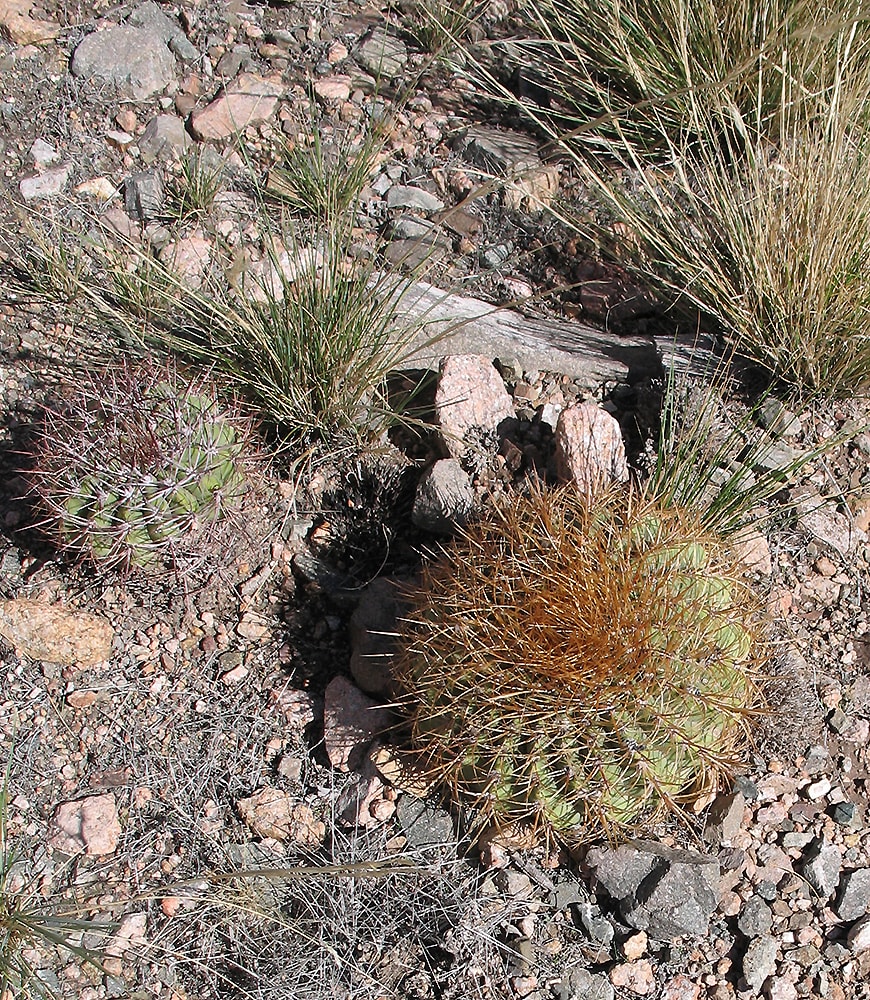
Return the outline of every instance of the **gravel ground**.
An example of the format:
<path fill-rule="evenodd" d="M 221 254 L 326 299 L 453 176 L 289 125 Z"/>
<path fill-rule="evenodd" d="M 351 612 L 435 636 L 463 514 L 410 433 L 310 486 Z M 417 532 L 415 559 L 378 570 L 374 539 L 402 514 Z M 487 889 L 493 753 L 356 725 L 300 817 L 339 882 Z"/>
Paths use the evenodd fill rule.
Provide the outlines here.
<path fill-rule="evenodd" d="M 865 592 L 870 487 L 868 411 L 861 402 L 800 412 L 782 438 L 783 460 L 836 434 L 844 440 L 787 485 L 792 495 L 807 485 L 829 497 L 813 515 L 782 511 L 765 530 L 756 580 L 769 598 L 778 643 L 768 688 L 774 708 L 732 788 L 699 805 L 689 826 L 658 826 L 636 847 L 646 882 L 618 887 L 610 870 L 631 870 L 631 859 L 599 845 L 570 857 L 556 846 L 498 837 L 470 850 L 463 818 L 358 764 L 343 770 L 329 736 L 337 679 L 349 675 L 351 618 L 363 587 L 376 576 L 409 576 L 438 538 L 416 525 L 410 515 L 419 471 L 438 447 L 432 434 L 396 436 L 387 455 L 321 464 L 300 489 L 283 458 L 262 474 L 228 526 L 180 575 L 98 573 L 55 552 L 36 528 L 26 492 L 26 455 L 42 406 L 104 335 L 82 310 L 61 311 L 9 291 L 0 309 L 0 582 L 2 646 L 0 728 L 9 761 L 7 835 L 16 853 L 3 893 L 65 918 L 65 939 L 101 957 L 98 965 L 36 937 L 22 954 L 50 993 L 89 1000 L 106 997 L 593 998 L 649 996 L 672 1000 L 816 997 L 849 1000 L 870 996 L 870 831 L 866 806 L 870 773 L 870 639 Z M 527 304 L 527 312 L 607 322 L 615 333 L 648 334 L 662 323 L 653 306 L 622 276 L 580 257 L 571 240 L 534 209 L 572 181 L 538 159 L 535 141 L 503 127 L 494 152 L 488 111 L 460 64 L 430 58 L 395 13 L 352 4 L 300 5 L 76 6 L 0 0 L 1 227 L 7 261 L 20 260 L 21 208 L 38 220 L 125 219 L 125 204 L 155 250 L 192 236 L 253 247 L 249 172 L 272 164 L 284 139 L 317 128 L 327 145 L 403 97 L 381 163 L 363 194 L 358 240 L 396 262 L 427 258 L 427 276 L 495 302 L 523 299 L 578 281 L 555 305 Z M 521 420 L 512 446 L 472 469 L 475 496 L 498 494 L 526 472 L 552 463 L 553 439 L 545 408 L 588 399 L 604 403 L 640 450 L 660 397 L 661 380 L 602 385 L 502 359 L 499 367 Z M 221 165 L 223 191 L 206 217 L 148 218 L 146 171 L 157 171 L 172 190 L 172 144 L 222 126 L 207 118 L 219 81 L 277 79 L 273 110 L 244 130 L 245 159 L 220 137 L 199 144 Z M 69 634 L 68 613 L 95 615 L 112 627 L 104 655 L 79 653 L 59 663 L 4 625 L 29 600 L 46 610 L 42 637 Z M 100 55 L 102 80 L 70 60 L 86 36 L 139 22 L 164 33 L 165 56 L 118 86 L 134 57 L 117 43 Z M 472 187 L 525 158 L 527 181 L 463 203 Z M 379 85 L 370 35 L 391 25 L 390 66 Z M 475 29 L 479 41 L 507 31 L 501 4 L 491 4 Z M 713 897 L 690 895 L 706 859 L 714 859 Z M 161 114 L 171 145 L 161 148 L 149 130 Z M 648 917 L 676 905 L 670 932 Z M 661 846 L 689 848 L 691 857 L 661 854 Z M 443 209 L 456 209 L 443 227 L 429 228 Z"/>

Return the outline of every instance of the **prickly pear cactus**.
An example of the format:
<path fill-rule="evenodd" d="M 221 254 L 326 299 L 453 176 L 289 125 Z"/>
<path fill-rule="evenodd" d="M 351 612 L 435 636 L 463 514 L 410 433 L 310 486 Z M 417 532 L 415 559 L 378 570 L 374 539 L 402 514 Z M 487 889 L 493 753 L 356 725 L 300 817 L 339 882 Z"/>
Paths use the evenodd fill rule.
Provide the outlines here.
<path fill-rule="evenodd" d="M 753 675 L 761 620 L 758 600 L 740 580 L 728 551 L 687 512 L 662 508 L 624 493 L 585 498 L 572 489 L 539 490 L 473 525 L 441 558 L 426 565 L 421 581 L 406 596 L 412 607 L 405 620 L 396 665 L 418 759 L 439 779 L 497 823 L 531 819 L 570 842 L 619 831 L 662 808 L 676 809 L 686 796 L 711 789 L 733 761 L 759 698 Z"/>
<path fill-rule="evenodd" d="M 167 557 L 179 552 L 198 530 L 220 517 L 245 486 L 240 460 L 247 429 L 242 418 L 220 407 L 206 382 L 187 380 L 173 370 L 127 367 L 85 380 L 59 406 L 46 412 L 34 458 L 34 489 L 61 543 L 101 563 L 126 568 L 155 569 L 164 565 Z"/>

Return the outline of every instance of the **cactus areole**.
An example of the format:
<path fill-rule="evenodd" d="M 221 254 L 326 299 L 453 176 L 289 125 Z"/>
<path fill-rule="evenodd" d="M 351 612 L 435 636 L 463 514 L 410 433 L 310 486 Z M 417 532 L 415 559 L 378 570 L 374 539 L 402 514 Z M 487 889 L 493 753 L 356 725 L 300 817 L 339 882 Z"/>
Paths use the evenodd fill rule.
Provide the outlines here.
<path fill-rule="evenodd" d="M 737 572 L 736 563 L 722 541 L 703 529 L 691 512 L 665 508 L 622 491 L 588 499 L 572 488 L 549 491 L 540 488 L 479 520 L 424 569 L 421 580 L 406 595 L 411 607 L 403 625 L 396 665 L 416 754 L 430 772 L 496 824 L 530 819 L 568 842 L 621 833 L 661 809 L 675 809 L 689 797 L 711 789 L 734 761 L 759 698 L 754 678 L 760 621 L 759 601 Z"/>

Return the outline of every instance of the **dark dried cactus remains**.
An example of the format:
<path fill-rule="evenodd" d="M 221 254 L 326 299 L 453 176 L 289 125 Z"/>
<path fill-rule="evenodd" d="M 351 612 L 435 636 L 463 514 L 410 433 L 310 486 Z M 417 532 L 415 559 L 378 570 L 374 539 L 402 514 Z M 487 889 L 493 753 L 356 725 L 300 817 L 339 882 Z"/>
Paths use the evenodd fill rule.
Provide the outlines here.
<path fill-rule="evenodd" d="M 760 600 L 741 579 L 736 561 L 720 538 L 703 529 L 696 515 L 619 492 L 588 499 L 573 489 L 536 490 L 477 521 L 437 559 L 425 566 L 421 581 L 407 596 L 412 608 L 404 622 L 396 664 L 417 756 L 432 775 L 498 825 L 530 819 L 571 844 L 605 833 L 613 837 L 641 820 L 713 789 L 737 758 L 753 714 L 760 710 L 756 651 L 762 628 Z"/>
<path fill-rule="evenodd" d="M 88 377 L 65 395 L 60 403 L 45 412 L 33 458 L 33 486 L 46 523 L 61 546 L 87 556 L 99 564 L 126 569 L 156 570 L 185 550 L 201 529 L 223 517 L 246 487 L 241 456 L 250 433 L 249 423 L 237 412 L 219 404 L 207 379 L 186 377 L 171 368 L 127 365 Z"/>

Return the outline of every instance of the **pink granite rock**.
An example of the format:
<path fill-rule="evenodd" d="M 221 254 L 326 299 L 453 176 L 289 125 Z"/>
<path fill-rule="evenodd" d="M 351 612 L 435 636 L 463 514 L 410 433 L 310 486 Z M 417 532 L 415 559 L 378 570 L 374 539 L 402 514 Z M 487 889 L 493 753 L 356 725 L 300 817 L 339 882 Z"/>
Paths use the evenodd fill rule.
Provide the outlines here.
<path fill-rule="evenodd" d="M 270 118 L 278 106 L 278 100 L 285 90 L 280 75 L 275 74 L 265 77 L 250 73 L 243 73 L 227 87 L 223 93 L 203 109 L 193 113 L 191 120 L 191 130 L 197 140 L 223 139 L 243 130 L 248 125 L 260 123 Z"/>
<path fill-rule="evenodd" d="M 91 666 L 110 658 L 114 633 L 108 619 L 87 612 L 71 610 L 26 598 L 18 598 L 0 602 L 0 635 L 16 649 L 29 658 L 67 665 Z"/>
<path fill-rule="evenodd" d="M 469 449 L 476 447 L 495 451 L 498 440 L 506 425 L 516 419 L 513 403 L 498 372 L 488 358 L 476 355 L 456 355 L 447 357 L 442 362 L 435 400 L 436 417 L 446 449 L 452 458 L 462 458 Z"/>
<path fill-rule="evenodd" d="M 555 436 L 556 459 L 558 476 L 565 482 L 574 482 L 582 492 L 589 494 L 615 483 L 628 481 L 628 469 L 624 445 L 619 424 L 609 413 L 591 402 L 565 408 L 558 418 Z"/>
<path fill-rule="evenodd" d="M 105 856 L 113 853 L 117 846 L 121 832 L 115 799 L 111 792 L 101 795 L 94 795 L 78 800 L 61 803 L 56 809 L 52 822 L 48 845 L 66 854 L 76 854 L 85 851 L 91 856 Z"/>
<path fill-rule="evenodd" d="M 241 817 L 256 836 L 272 838 L 279 841 L 290 841 L 297 844 L 312 846 L 320 843 L 325 835 L 325 824 L 317 818 L 309 805 L 277 788 L 265 786 L 250 797 L 238 801 L 236 805 Z"/>
<path fill-rule="evenodd" d="M 388 727 L 393 719 L 389 710 L 366 696 L 345 677 L 337 676 L 326 688 L 324 699 L 324 742 L 330 762 L 341 771 L 355 770 L 362 762 L 366 752 L 376 735 Z"/>

